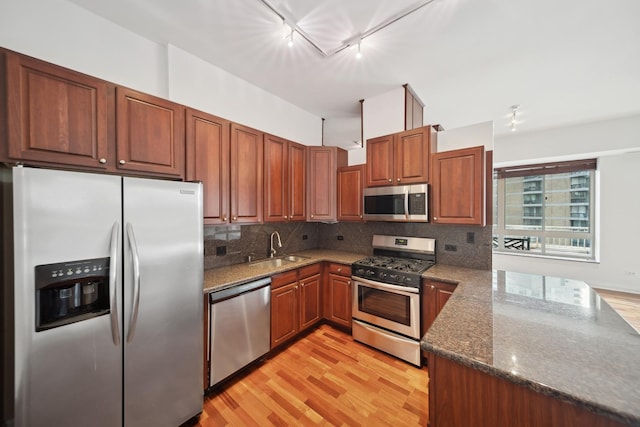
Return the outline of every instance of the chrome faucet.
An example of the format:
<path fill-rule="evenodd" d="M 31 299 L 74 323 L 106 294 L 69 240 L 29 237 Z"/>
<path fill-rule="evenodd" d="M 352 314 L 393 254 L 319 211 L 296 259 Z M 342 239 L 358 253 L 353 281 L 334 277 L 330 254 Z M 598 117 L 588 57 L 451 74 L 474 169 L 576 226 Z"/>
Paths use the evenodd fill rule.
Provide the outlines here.
<path fill-rule="evenodd" d="M 279 233 L 275 231 L 271 233 L 270 240 L 270 258 L 273 258 L 276 253 L 276 249 L 274 247 L 274 240 L 273 242 L 274 235 L 277 236 L 278 242 L 277 240 L 278 246 L 278 247 L 282 247 L 281 239 Z"/>

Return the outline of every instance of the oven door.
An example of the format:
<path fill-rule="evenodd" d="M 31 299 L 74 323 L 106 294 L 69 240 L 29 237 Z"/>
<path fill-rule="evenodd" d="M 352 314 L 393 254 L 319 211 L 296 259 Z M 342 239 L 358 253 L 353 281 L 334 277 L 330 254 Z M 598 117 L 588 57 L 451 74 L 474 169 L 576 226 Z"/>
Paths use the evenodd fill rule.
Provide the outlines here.
<path fill-rule="evenodd" d="M 352 317 L 357 319 L 415 339 L 420 339 L 420 298 L 419 289 L 383 283 L 357 277 L 352 277 L 354 287 Z"/>

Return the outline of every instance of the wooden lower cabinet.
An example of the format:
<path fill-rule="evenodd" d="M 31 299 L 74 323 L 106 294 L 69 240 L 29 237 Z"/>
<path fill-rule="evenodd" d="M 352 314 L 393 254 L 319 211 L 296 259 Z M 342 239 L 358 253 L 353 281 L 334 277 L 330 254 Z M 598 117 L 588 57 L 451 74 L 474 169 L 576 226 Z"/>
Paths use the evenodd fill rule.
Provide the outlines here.
<path fill-rule="evenodd" d="M 325 294 L 326 298 L 325 309 L 325 318 L 332 323 L 351 329 L 352 304 L 352 294 L 351 267 L 347 265 L 333 263 L 329 263 Z"/>
<path fill-rule="evenodd" d="M 272 349 L 294 337 L 301 332 L 317 323 L 321 318 L 321 263 L 311 265 L 272 276 L 271 291 L 271 345 Z"/>
<path fill-rule="evenodd" d="M 429 375 L 429 427 L 456 426 L 497 427 L 535 427 L 539 426 L 552 427 L 619 427 L 623 424 L 567 402 L 539 393 L 525 387 L 438 356 L 430 354 L 428 367 Z"/>

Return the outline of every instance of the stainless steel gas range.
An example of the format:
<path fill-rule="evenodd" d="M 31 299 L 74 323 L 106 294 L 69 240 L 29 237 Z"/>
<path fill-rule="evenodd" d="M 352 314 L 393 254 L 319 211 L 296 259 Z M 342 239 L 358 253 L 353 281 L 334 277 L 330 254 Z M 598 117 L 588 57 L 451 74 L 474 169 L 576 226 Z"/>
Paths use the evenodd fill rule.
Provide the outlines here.
<path fill-rule="evenodd" d="M 362 259 L 352 264 L 353 295 L 352 324 L 352 334 L 354 339 L 386 352 L 417 366 L 421 366 L 420 348 L 419 344 L 420 336 L 421 313 L 420 309 L 421 277 L 422 273 L 435 264 L 435 239 L 426 238 L 380 235 L 373 235 L 374 256 Z"/>

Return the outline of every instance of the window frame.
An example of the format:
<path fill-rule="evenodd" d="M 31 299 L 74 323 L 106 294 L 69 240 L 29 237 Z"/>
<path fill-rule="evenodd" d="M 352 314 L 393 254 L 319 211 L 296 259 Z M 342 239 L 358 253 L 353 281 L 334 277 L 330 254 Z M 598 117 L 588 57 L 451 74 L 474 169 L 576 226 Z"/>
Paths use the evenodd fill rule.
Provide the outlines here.
<path fill-rule="evenodd" d="M 496 211 L 492 233 L 493 247 L 493 251 L 498 254 L 503 254 L 577 261 L 598 262 L 599 250 L 597 206 L 599 195 L 599 178 L 597 166 L 597 159 L 586 159 L 576 161 L 558 162 L 495 168 L 493 177 L 494 181 L 495 195 L 494 207 Z M 589 207 L 588 211 L 590 226 L 589 232 L 547 230 L 545 226 L 547 217 L 546 212 L 548 207 L 545 202 L 545 184 L 546 178 L 544 178 L 542 188 L 541 220 L 542 230 L 535 230 L 527 228 L 524 224 L 519 228 L 506 228 L 506 178 L 531 177 L 541 175 L 554 175 L 587 170 L 590 174 L 589 187 Z M 547 238 L 586 239 L 590 240 L 590 254 L 583 254 L 578 252 L 548 251 Z M 523 242 L 519 249 L 505 247 L 505 242 L 511 236 L 536 237 L 541 248 L 532 253 L 529 249 L 529 242 Z M 522 198 L 523 213 L 527 205 Z M 569 215 L 571 215 L 571 202 L 569 202 Z"/>

